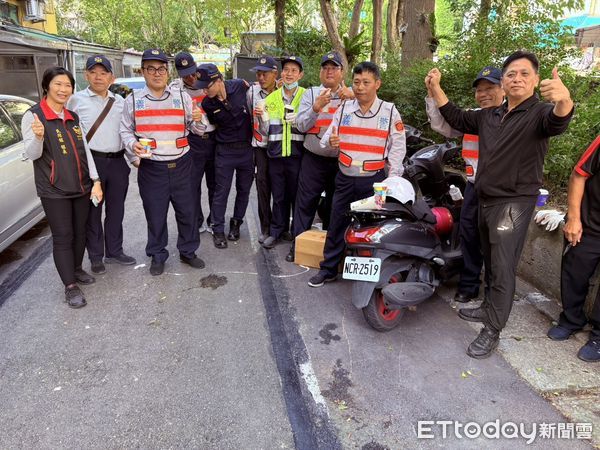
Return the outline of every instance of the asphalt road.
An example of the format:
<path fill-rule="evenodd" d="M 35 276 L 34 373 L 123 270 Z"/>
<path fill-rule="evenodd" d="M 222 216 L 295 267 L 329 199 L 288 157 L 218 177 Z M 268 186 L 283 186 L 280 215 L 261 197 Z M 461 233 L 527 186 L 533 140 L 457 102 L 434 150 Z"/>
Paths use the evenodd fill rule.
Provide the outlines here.
<path fill-rule="evenodd" d="M 268 252 L 256 244 L 256 209 L 249 210 L 240 242 L 224 250 L 215 249 L 208 234 L 203 234 L 199 254 L 208 264 L 200 271 L 179 263 L 176 247 L 176 225 L 170 211 L 170 256 L 163 276 L 150 277 L 145 253 L 146 227 L 135 178 L 132 174 L 125 224 L 125 250 L 138 259 L 138 266 L 109 265 L 93 286 L 84 286 L 89 305 L 81 310 L 72 310 L 63 303 L 63 290 L 44 239 L 37 240 L 23 264 L 4 271 L 0 306 L 0 448 L 198 448 L 202 449 L 351 448 L 369 449 L 430 448 L 590 448 L 585 441 L 537 438 L 529 447 L 524 438 L 457 438 L 452 431 L 443 439 L 440 427 L 433 427 L 434 439 L 417 438 L 418 421 L 504 422 L 524 423 L 529 433 L 532 424 L 568 422 L 552 405 L 538 395 L 497 353 L 485 361 L 471 360 L 463 351 L 475 335 L 472 327 L 458 318 L 446 300 L 438 296 L 406 315 L 400 328 L 384 334 L 372 331 L 350 301 L 350 283 L 336 282 L 314 290 L 305 283 L 314 272 L 284 261 L 289 246 L 283 244 Z"/>

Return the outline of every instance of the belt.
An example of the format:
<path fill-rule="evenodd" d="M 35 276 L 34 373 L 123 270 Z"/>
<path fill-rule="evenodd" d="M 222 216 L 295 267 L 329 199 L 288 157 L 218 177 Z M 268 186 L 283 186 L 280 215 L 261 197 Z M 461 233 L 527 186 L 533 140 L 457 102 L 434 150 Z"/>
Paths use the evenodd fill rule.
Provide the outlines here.
<path fill-rule="evenodd" d="M 214 131 L 212 132 L 206 132 L 200 136 L 201 139 L 205 139 L 206 140 L 210 139 L 214 139 L 215 132 Z"/>
<path fill-rule="evenodd" d="M 123 157 L 124 153 L 125 155 L 125 150 L 123 149 L 116 152 L 101 152 L 93 150 L 90 150 L 93 156 L 107 158 L 118 158 Z"/>
<path fill-rule="evenodd" d="M 246 148 L 251 146 L 249 142 L 241 142 L 237 141 L 239 142 L 221 143 L 219 143 L 220 145 L 231 148 Z"/>

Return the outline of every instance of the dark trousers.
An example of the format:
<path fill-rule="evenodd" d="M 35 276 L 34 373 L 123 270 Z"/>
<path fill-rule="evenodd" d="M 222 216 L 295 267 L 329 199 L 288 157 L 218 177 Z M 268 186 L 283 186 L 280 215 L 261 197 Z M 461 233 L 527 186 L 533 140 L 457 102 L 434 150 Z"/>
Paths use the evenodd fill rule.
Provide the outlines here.
<path fill-rule="evenodd" d="M 479 219 L 479 226 L 483 254 L 486 266 L 490 273 L 490 290 L 488 299 L 482 306 L 487 310 L 487 319 L 485 323 L 496 331 L 502 331 L 507 321 L 512 307 L 516 281 L 516 272 L 526 238 L 529 224 L 535 207 L 535 198 L 529 201 L 503 203 L 487 207 L 480 198 Z"/>
<path fill-rule="evenodd" d="M 588 292 L 590 279 L 594 273 L 600 260 L 600 236 L 591 236 L 584 231 L 581 240 L 577 245 L 568 249 L 562 258 L 561 271 L 561 298 L 563 309 L 558 323 L 563 327 L 570 330 L 578 330 L 584 327 L 588 321 L 584 312 L 584 305 Z M 600 301 L 596 298 L 589 320 L 592 327 L 590 338 L 600 338 Z"/>
<path fill-rule="evenodd" d="M 298 178 L 302 157 L 289 156 L 291 157 L 269 158 L 269 174 L 273 199 L 272 218 L 269 235 L 277 239 L 285 231 L 289 229 L 289 216 L 290 212 L 294 207 L 298 185 Z"/>
<path fill-rule="evenodd" d="M 249 143 L 245 146 L 239 146 L 237 142 L 235 147 L 217 143 L 215 162 L 216 188 L 212 206 L 211 207 L 211 217 L 214 233 L 224 233 L 225 214 L 227 207 L 227 203 L 233 180 L 234 172 L 236 176 L 236 195 L 234 209 L 233 218 L 240 221 L 244 218 L 249 200 L 249 196 L 254 176 L 254 167 L 252 146 Z"/>
<path fill-rule="evenodd" d="M 478 213 L 479 203 L 473 183 L 468 182 L 464 192 L 464 199 L 461 211 L 459 227 L 460 232 L 461 248 L 463 257 L 464 265 L 460 275 L 460 279 L 458 287 L 458 292 L 470 296 L 476 297 L 479 293 L 481 272 L 483 265 L 483 257 L 481 249 L 480 236 L 478 224 Z M 485 271 L 486 289 L 489 287 L 489 272 Z"/>
<path fill-rule="evenodd" d="M 351 177 L 338 172 L 335 181 L 335 191 L 333 197 L 330 223 L 327 233 L 324 250 L 324 259 L 320 265 L 320 270 L 330 276 L 337 275 L 339 263 L 344 253 L 345 247 L 345 242 L 344 238 L 345 232 L 351 220 L 347 213 L 350 209 L 350 203 L 357 200 L 373 195 L 373 183 L 380 182 L 386 178 L 384 170 L 380 170 L 371 176 L 365 177 Z"/>
<path fill-rule="evenodd" d="M 129 175 L 131 171 L 124 158 L 110 158 L 94 156 L 94 160 L 99 176 L 102 181 L 103 201 L 96 207 L 90 207 L 87 225 L 86 243 L 89 259 L 93 261 L 101 261 L 104 256 L 115 257 L 123 254 L 123 230 L 124 206 L 129 184 Z M 103 205 L 105 212 L 104 225 L 102 221 L 102 215 Z"/>
<path fill-rule="evenodd" d="M 167 219 L 169 204 L 173 204 L 178 231 L 177 247 L 181 255 L 192 258 L 199 246 L 199 234 L 196 220 L 195 195 L 192 191 L 190 180 L 192 174 L 193 164 L 189 150 L 184 156 L 170 161 L 156 161 L 141 159 L 138 171 L 138 182 L 148 227 L 148 241 L 146 247 L 146 254 L 159 262 L 164 262 L 170 254 L 166 248 L 168 243 L 168 234 Z"/>
<path fill-rule="evenodd" d="M 261 230 L 260 230 L 263 235 L 269 235 L 272 216 L 271 203 L 271 188 L 268 167 L 268 163 L 269 159 L 267 153 L 267 148 L 254 147 L 254 161 L 256 169 L 256 186 L 258 202 L 258 212 Z"/>
<path fill-rule="evenodd" d="M 326 191 L 326 201 L 328 204 L 324 208 L 327 213 L 328 217 L 322 217 L 323 223 L 328 225 L 332 199 L 335 188 L 335 178 L 338 172 L 338 165 L 337 158 L 320 156 L 309 151 L 305 151 L 302 159 L 298 183 L 298 187 L 294 211 L 293 230 L 294 237 L 311 228 L 319 203 L 322 192 Z"/>
<path fill-rule="evenodd" d="M 74 269 L 81 267 L 85 250 L 86 234 L 86 226 L 91 202 L 88 194 L 74 198 L 41 198 L 41 202 L 51 230 L 53 242 L 53 256 L 56 267 L 63 284 L 67 286 L 75 283 Z"/>
<path fill-rule="evenodd" d="M 192 182 L 192 190 L 196 195 L 197 217 L 198 227 L 201 227 L 205 219 L 201 204 L 202 192 L 202 181 L 205 176 L 209 202 L 209 214 L 207 222 L 210 220 L 210 209 L 213 201 L 215 188 L 215 156 L 216 142 L 214 139 L 214 133 L 208 133 L 202 136 L 198 136 L 190 132 L 188 136 L 193 162 L 193 167 L 191 180 Z"/>

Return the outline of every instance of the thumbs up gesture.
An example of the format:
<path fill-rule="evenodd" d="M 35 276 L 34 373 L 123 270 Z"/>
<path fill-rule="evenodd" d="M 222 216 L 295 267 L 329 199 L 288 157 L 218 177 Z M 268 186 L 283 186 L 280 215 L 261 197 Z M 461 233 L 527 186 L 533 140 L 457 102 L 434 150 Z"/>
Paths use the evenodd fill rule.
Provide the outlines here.
<path fill-rule="evenodd" d="M 198 107 L 194 101 L 192 109 L 192 118 L 194 122 L 200 122 L 202 118 L 202 110 L 199 108 Z"/>
<path fill-rule="evenodd" d="M 42 140 L 44 135 L 44 126 L 36 113 L 33 113 L 34 119 L 33 124 L 32 122 L 31 128 L 34 134 L 38 139 Z"/>
<path fill-rule="evenodd" d="M 332 148 L 339 148 L 340 142 L 340 140 L 337 127 L 332 127 L 332 131 L 329 139 L 329 143 Z"/>
<path fill-rule="evenodd" d="M 544 99 L 553 103 L 557 103 L 563 101 L 570 101 L 570 93 L 566 86 L 563 83 L 559 75 L 556 67 L 554 67 L 552 73 L 552 78 L 548 79 L 542 80 L 540 84 L 540 93 Z"/>

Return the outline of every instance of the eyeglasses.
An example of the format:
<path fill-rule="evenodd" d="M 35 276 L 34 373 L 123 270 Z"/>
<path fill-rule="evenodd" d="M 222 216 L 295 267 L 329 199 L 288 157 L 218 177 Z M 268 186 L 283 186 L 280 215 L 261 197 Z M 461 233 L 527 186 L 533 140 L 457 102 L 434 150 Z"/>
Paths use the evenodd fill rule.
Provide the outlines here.
<path fill-rule="evenodd" d="M 321 67 L 321 70 L 326 71 L 330 71 L 334 72 L 342 69 L 341 68 L 341 67 L 333 65 L 326 65 Z"/>
<path fill-rule="evenodd" d="M 152 66 L 147 66 L 143 68 L 143 69 L 147 71 L 150 75 L 153 75 L 157 73 L 160 75 L 163 75 L 167 73 L 167 67 L 163 66 L 158 67 Z"/>

